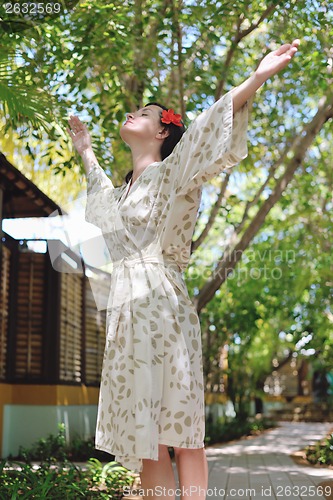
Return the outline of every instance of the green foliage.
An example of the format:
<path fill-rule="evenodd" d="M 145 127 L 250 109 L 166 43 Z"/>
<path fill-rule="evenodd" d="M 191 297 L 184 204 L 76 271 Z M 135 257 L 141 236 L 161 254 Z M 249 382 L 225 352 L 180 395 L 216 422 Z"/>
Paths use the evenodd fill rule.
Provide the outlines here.
<path fill-rule="evenodd" d="M 259 418 L 243 420 L 235 419 L 230 420 L 223 418 L 219 418 L 215 423 L 207 423 L 206 428 L 206 432 L 205 443 L 211 445 L 217 443 L 222 443 L 243 437 L 257 434 L 266 429 L 272 428 L 276 426 L 275 422 L 267 418 Z"/>
<path fill-rule="evenodd" d="M 19 447 L 19 459 L 23 460 L 27 463 L 31 463 L 31 461 L 39 461 L 47 463 L 60 462 L 66 462 L 68 455 L 68 448 L 66 443 L 65 430 L 64 424 L 58 424 L 58 434 L 56 435 L 50 434 L 45 438 L 40 439 L 29 448 Z"/>
<path fill-rule="evenodd" d="M 42 438 L 28 448 L 20 447 L 18 457 L 14 457 L 18 460 L 23 461 L 29 464 L 34 461 L 52 464 L 55 463 L 71 461 L 85 461 L 92 457 L 93 458 L 105 461 L 110 460 L 110 455 L 104 452 L 95 449 L 93 437 L 84 441 L 80 436 L 75 436 L 68 444 L 66 440 L 66 430 L 64 424 L 58 424 L 58 434 L 49 434 L 46 438 Z"/>
<path fill-rule="evenodd" d="M 133 475 L 114 461 L 104 465 L 97 461 L 88 461 L 88 467 L 84 470 L 69 462 L 63 465 L 58 464 L 51 467 L 49 461 L 41 462 L 38 466 L 19 462 L 11 462 L 1 461 L 0 466 L 0 498 L 5 498 L 9 500 L 18 498 L 27 499 L 35 499 L 50 498 L 57 500 L 64 498 L 71 500 L 75 500 L 79 498 L 89 499 L 113 499 L 117 500 L 122 498 L 124 489 L 130 487 L 134 480 Z"/>
<path fill-rule="evenodd" d="M 307 359 L 314 370 L 317 365 L 322 365 L 324 370 L 329 371 L 332 367 L 333 346 L 332 335 L 333 330 L 331 300 L 333 291 L 332 282 L 328 277 L 332 275 L 331 247 L 327 239 L 332 229 L 332 221 L 330 215 L 330 195 L 332 183 L 332 170 L 326 161 L 319 163 L 315 175 L 313 169 L 313 156 L 305 161 L 296 183 L 288 188 L 280 202 L 270 213 L 263 229 L 249 246 L 234 272 L 201 312 L 206 387 L 209 392 L 223 391 L 233 401 L 237 414 L 248 414 L 250 400 L 263 394 L 263 385 L 266 377 L 290 356 Z M 248 184 L 224 201 L 209 238 L 209 249 L 222 249 L 229 240 L 224 240 L 223 235 L 236 229 L 242 214 L 241 210 L 242 198 L 256 180 L 249 179 Z M 193 295 L 204 285 L 215 265 L 214 254 L 209 262 L 208 245 L 204 243 L 192 257 L 192 266 L 189 270 L 187 282 Z M 227 355 L 227 366 L 220 363 L 222 351 Z"/>
<path fill-rule="evenodd" d="M 74 464 L 73 460 L 86 460 L 94 454 L 91 445 L 76 438 L 72 445 L 66 445 L 64 424 L 59 424 L 59 431 L 56 436 L 50 435 L 44 439 L 40 439 L 29 449 L 20 449 L 20 455 L 19 460 L 3 460 L 0 465 L 0 498 L 13 499 L 17 498 L 28 499 L 33 498 L 38 499 L 45 498 L 60 499 L 65 498 L 69 500 L 78 498 L 121 499 L 125 488 L 131 487 L 134 477 L 132 473 L 114 461 L 104 464 L 96 458 L 89 458 L 87 464 L 80 467 Z"/>
<path fill-rule="evenodd" d="M 74 436 L 71 440 L 69 444 L 66 448 L 68 458 L 73 461 L 86 461 L 90 457 L 91 457 L 105 461 L 110 459 L 110 455 L 95 448 L 95 440 L 94 436 L 89 439 L 84 440 L 79 436 Z"/>
<path fill-rule="evenodd" d="M 87 0 L 83 2 L 65 2 L 61 16 L 53 16 L 17 32 L 6 29 L 0 24 L 1 39 L 0 58 L 3 62 L 4 82 L 8 79 L 7 91 L 12 90 L 9 105 L 4 88 L 0 100 L 9 110 L 6 119 L 16 131 L 28 139 L 31 132 L 36 132 L 39 124 L 48 130 L 48 138 L 40 137 L 40 144 L 33 153 L 39 158 L 39 167 L 50 158 L 56 148 L 57 154 L 70 148 L 65 131 L 67 112 L 76 112 L 91 125 L 97 155 L 106 169 L 112 168 L 115 185 L 119 184 L 129 169 L 130 156 L 119 137 L 118 131 L 126 112 L 150 99 L 162 101 L 168 106 L 181 111 L 189 121 L 220 95 L 241 82 L 248 76 L 268 49 L 283 41 L 302 35 L 301 55 L 283 75 L 266 86 L 256 100 L 252 115 L 251 127 L 255 132 L 254 148 L 250 153 L 251 161 L 244 162 L 242 168 L 251 169 L 265 152 L 269 152 L 266 162 L 279 155 L 286 138 L 309 117 L 317 101 L 325 91 L 331 34 L 328 14 L 330 7 L 325 4 L 314 10 L 311 0 L 272 2 L 216 2 L 184 3 L 178 6 L 159 0 L 133 1 L 103 1 Z M 71 168 L 71 162 L 64 161 L 60 167 Z M 22 122 L 31 126 L 22 128 Z M 18 54 L 13 61 L 12 53 Z"/>
<path fill-rule="evenodd" d="M 322 442 L 317 443 L 314 445 L 306 447 L 306 457 L 308 461 L 312 464 L 333 465 L 333 433 Z"/>
<path fill-rule="evenodd" d="M 52 498 L 57 499 L 66 498 L 70 499 L 79 498 L 84 498 L 88 488 L 88 482 L 80 471 L 72 464 L 68 464 L 64 467 L 50 468 L 48 463 L 41 463 L 40 467 L 30 465 L 17 462 L 6 463 L 4 460 L 0 467 L 0 497 L 8 499 Z"/>
<path fill-rule="evenodd" d="M 40 88 L 36 88 L 35 82 L 31 81 L 29 73 L 26 67 L 18 67 L 15 61 L 21 56 L 16 52 L 5 54 L 0 51 L 0 94 L 2 105 L 2 111 L 7 119 L 7 126 L 5 131 L 14 126 L 21 126 L 27 122 L 35 128 L 41 127 L 50 132 L 50 125 L 54 119 L 53 110 L 56 105 L 56 101 L 54 97 L 49 95 Z M 10 64 L 11 72 L 7 71 Z"/>
<path fill-rule="evenodd" d="M 105 488 L 108 492 L 112 494 L 112 498 L 117 498 L 117 494 L 121 499 L 121 492 L 132 485 L 133 481 L 133 475 L 124 468 L 115 462 L 111 462 L 103 465 L 100 461 L 92 457 L 88 462 L 89 470 L 89 475 L 91 478 L 93 483 L 101 487 Z"/>

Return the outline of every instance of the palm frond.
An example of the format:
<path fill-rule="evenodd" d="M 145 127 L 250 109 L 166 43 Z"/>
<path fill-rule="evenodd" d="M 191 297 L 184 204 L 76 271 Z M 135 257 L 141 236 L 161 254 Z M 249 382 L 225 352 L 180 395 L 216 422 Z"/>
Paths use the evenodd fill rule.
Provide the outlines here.
<path fill-rule="evenodd" d="M 26 70 L 24 66 L 19 67 L 17 62 L 21 56 L 17 51 L 13 51 L 5 53 L 0 46 L 0 111 L 6 119 L 6 125 L 14 128 L 25 124 L 29 124 L 38 129 L 42 128 L 48 132 L 50 131 L 51 125 L 55 118 L 54 111 L 57 106 L 57 100 L 50 92 L 35 85 L 31 76 Z"/>

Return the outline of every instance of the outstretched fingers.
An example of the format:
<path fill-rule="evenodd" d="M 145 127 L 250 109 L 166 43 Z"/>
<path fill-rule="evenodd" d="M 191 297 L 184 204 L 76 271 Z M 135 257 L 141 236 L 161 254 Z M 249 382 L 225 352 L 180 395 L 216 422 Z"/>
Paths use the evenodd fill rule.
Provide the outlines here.
<path fill-rule="evenodd" d="M 66 130 L 69 135 L 71 138 L 72 140 L 74 137 L 74 135 L 71 130 L 67 127 Z"/>
<path fill-rule="evenodd" d="M 71 130 L 75 133 L 76 133 L 84 128 L 84 125 L 77 116 L 73 116 L 73 115 L 69 118 L 68 122 Z"/>
<path fill-rule="evenodd" d="M 291 44 L 284 44 L 274 51 L 277 56 L 278 54 L 278 56 L 286 53 L 291 48 Z"/>
<path fill-rule="evenodd" d="M 298 39 L 297 39 L 293 41 L 291 47 L 288 52 L 288 55 L 290 55 L 290 57 L 293 57 L 297 51 L 300 44 L 300 40 Z"/>
<path fill-rule="evenodd" d="M 300 40 L 299 39 L 295 39 L 292 43 L 293 44 L 284 44 L 278 48 L 275 52 L 275 54 L 279 56 L 285 54 L 292 57 L 297 51 L 300 44 Z"/>

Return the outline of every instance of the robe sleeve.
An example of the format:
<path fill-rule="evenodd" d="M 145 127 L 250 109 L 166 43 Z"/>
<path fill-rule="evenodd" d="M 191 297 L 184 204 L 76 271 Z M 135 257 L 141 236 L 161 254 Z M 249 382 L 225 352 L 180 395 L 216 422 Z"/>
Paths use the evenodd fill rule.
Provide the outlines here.
<path fill-rule="evenodd" d="M 233 104 L 231 91 L 222 97 L 195 119 L 183 136 L 171 155 L 165 160 L 171 163 L 171 175 L 173 179 L 173 186 L 178 194 L 185 195 L 220 173 L 236 164 L 247 156 L 247 135 L 248 113 L 246 103 L 233 117 Z"/>
<path fill-rule="evenodd" d="M 104 171 L 99 165 L 95 165 L 90 171 L 87 176 L 87 198 L 85 212 L 85 220 L 93 224 L 101 229 L 110 205 L 111 199 L 113 195 L 114 187 L 111 181 Z"/>

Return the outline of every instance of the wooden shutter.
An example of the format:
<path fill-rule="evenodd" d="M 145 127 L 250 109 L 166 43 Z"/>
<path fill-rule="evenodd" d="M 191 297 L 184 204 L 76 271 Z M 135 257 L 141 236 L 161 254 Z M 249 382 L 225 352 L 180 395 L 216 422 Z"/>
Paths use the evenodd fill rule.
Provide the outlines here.
<path fill-rule="evenodd" d="M 17 306 L 16 352 L 15 359 L 15 378 L 28 380 L 41 378 L 43 362 L 42 358 L 43 350 L 44 305 L 45 283 L 44 277 L 45 273 L 45 254 L 22 251 L 24 252 L 19 252 L 18 259 Z"/>
<path fill-rule="evenodd" d="M 80 274 L 68 273 L 62 273 L 61 278 L 60 322 L 60 349 L 59 372 L 59 377 L 61 381 L 82 382 L 82 362 L 81 358 L 82 354 L 82 305 L 83 295 L 82 291 L 83 285 L 83 279 Z"/>
<path fill-rule="evenodd" d="M 6 377 L 6 362 L 7 351 L 8 321 L 9 299 L 10 268 L 10 261 L 11 253 L 9 249 L 2 244 L 1 251 L 1 270 L 0 277 L 1 275 L 0 292 L 0 380 L 4 380 Z"/>
<path fill-rule="evenodd" d="M 99 311 L 96 306 L 95 298 L 91 287 L 92 281 L 96 282 L 99 289 L 99 293 L 103 293 L 107 298 L 109 293 L 109 278 L 104 279 L 103 273 L 99 273 L 95 278 L 91 277 L 86 279 L 85 313 L 85 323 L 86 327 L 85 332 L 85 379 L 87 384 L 99 384 L 100 381 L 105 343 L 106 317 L 106 310 L 104 309 Z"/>

